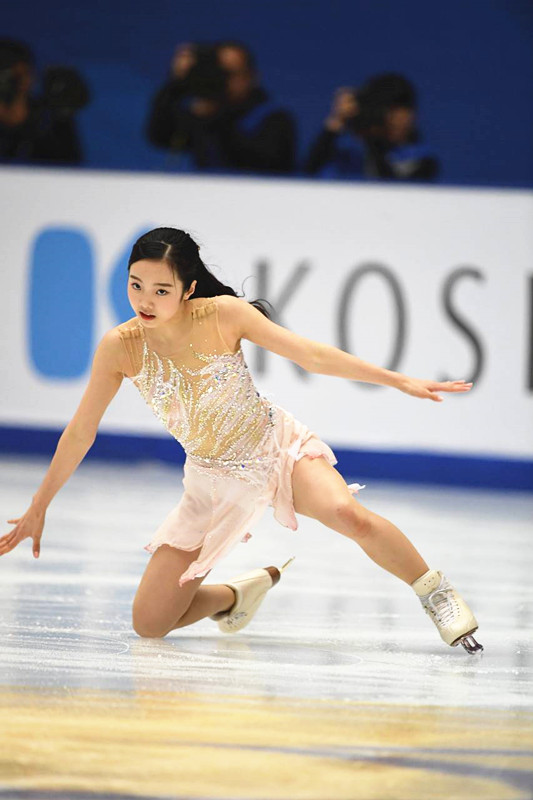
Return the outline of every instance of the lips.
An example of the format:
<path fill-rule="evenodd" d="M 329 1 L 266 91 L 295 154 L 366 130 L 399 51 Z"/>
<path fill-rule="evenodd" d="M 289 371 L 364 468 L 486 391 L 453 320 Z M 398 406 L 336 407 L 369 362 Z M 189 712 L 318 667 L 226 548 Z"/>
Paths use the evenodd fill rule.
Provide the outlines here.
<path fill-rule="evenodd" d="M 155 317 L 155 315 L 151 314 L 147 314 L 141 311 L 139 311 L 139 313 L 142 319 L 148 320 L 156 318 Z"/>

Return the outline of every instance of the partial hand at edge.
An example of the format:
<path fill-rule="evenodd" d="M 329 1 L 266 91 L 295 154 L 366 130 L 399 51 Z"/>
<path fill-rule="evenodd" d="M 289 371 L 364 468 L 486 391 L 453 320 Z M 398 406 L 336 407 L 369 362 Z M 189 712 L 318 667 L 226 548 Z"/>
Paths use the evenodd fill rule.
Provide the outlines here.
<path fill-rule="evenodd" d="M 41 511 L 32 505 L 22 517 L 6 520 L 10 524 L 15 524 L 16 526 L 11 532 L 0 537 L 0 556 L 6 554 L 15 548 L 23 539 L 30 538 L 33 540 L 33 554 L 36 559 L 40 554 L 40 543 L 45 521 L 45 511 Z"/>

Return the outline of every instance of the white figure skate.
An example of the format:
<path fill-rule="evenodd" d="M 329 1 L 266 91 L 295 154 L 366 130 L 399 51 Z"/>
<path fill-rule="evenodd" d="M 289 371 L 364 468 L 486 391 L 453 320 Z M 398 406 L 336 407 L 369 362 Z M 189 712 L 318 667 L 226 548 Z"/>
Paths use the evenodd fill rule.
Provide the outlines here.
<path fill-rule="evenodd" d="M 462 598 L 441 572 L 434 570 L 429 570 L 411 585 L 418 596 L 424 609 L 433 621 L 438 629 L 442 639 L 450 646 L 461 644 L 468 653 L 472 654 L 483 651 L 483 646 L 477 642 L 472 634 L 478 629 L 478 624 L 470 609 Z"/>
<path fill-rule="evenodd" d="M 235 633 L 243 629 L 251 620 L 259 608 L 265 597 L 268 590 L 278 583 L 282 572 L 293 562 L 294 556 L 279 569 L 272 566 L 251 571 L 235 578 L 225 584 L 233 590 L 236 598 L 234 605 L 228 610 L 211 615 L 211 619 L 216 620 L 221 631 L 225 633 Z"/>

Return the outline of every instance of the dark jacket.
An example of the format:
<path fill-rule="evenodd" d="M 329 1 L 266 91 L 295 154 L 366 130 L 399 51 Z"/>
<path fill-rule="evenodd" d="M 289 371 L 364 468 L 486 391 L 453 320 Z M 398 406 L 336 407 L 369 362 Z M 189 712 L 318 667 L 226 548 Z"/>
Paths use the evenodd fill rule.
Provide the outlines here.
<path fill-rule="evenodd" d="M 420 142 L 417 134 L 413 134 L 411 141 L 402 145 L 393 146 L 376 139 L 362 139 L 347 131 L 337 133 L 323 129 L 310 148 L 304 170 L 309 174 L 325 178 L 361 178 L 365 177 L 395 180 L 432 180 L 437 177 L 440 163 L 428 146 Z"/>
<path fill-rule="evenodd" d="M 49 111 L 39 99 L 31 98 L 29 102 L 29 113 L 27 118 L 21 125 L 9 126 L 0 123 L 0 160 L 22 163 L 27 162 L 67 164 L 79 164 L 82 160 L 82 150 L 73 114 Z"/>
<path fill-rule="evenodd" d="M 190 97 L 185 95 L 182 82 L 175 79 L 167 82 L 154 96 L 147 125 L 147 137 L 152 144 L 182 154 L 181 167 L 187 169 L 237 170 L 272 173 L 288 173 L 294 169 L 295 155 L 295 126 L 291 114 L 273 103 L 262 88 L 255 88 L 246 102 L 237 107 L 227 106 L 212 118 L 199 118 L 190 112 Z"/>

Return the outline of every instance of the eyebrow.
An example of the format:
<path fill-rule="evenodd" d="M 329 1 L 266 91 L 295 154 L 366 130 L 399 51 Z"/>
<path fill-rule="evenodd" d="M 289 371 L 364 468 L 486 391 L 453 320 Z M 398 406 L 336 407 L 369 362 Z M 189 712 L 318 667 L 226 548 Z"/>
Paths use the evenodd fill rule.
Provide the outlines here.
<path fill-rule="evenodd" d="M 156 283 L 153 285 L 160 286 L 174 288 L 173 284 L 167 283 Z M 130 278 L 143 282 L 140 278 L 130 273 Z"/>

